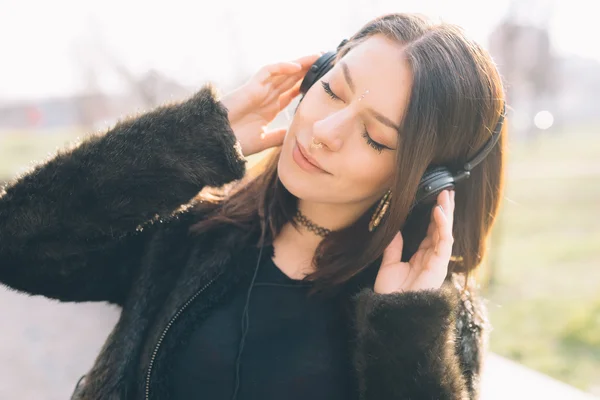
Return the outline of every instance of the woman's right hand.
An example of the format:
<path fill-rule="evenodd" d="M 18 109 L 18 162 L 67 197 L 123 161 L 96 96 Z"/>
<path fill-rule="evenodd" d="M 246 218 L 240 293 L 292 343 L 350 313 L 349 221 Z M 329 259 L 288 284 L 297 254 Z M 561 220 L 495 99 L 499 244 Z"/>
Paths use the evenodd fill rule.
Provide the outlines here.
<path fill-rule="evenodd" d="M 257 153 L 268 148 L 281 145 L 287 129 L 278 129 L 267 133 L 266 126 L 298 95 L 301 82 L 308 70 L 321 54 L 315 54 L 298 59 L 293 62 L 283 62 L 264 66 L 243 85 L 224 97 L 221 101 L 228 110 L 228 116 L 233 131 L 241 146 L 243 154 L 247 156 Z"/>

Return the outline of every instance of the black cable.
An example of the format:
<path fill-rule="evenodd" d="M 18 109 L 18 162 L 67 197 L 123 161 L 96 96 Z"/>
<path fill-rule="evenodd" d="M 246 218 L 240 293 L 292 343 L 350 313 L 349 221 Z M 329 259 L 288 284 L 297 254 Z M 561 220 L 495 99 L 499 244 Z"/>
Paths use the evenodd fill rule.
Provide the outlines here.
<path fill-rule="evenodd" d="M 253 289 L 259 268 L 261 260 L 264 245 L 261 239 L 261 245 L 255 269 L 254 274 L 247 293 L 247 297 L 241 321 L 242 336 L 240 341 L 238 353 L 236 361 L 236 371 L 234 391 L 232 396 L 232 400 L 236 400 L 240 384 L 240 374 L 241 358 L 249 326 L 249 303 L 252 289 Z"/>

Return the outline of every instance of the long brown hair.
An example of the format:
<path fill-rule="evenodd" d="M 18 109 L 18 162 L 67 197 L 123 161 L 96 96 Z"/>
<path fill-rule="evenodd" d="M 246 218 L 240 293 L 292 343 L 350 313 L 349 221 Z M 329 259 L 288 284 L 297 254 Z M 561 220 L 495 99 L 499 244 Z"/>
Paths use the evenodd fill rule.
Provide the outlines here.
<path fill-rule="evenodd" d="M 444 165 L 452 170 L 458 169 L 487 142 L 502 112 L 504 95 L 500 76 L 489 54 L 477 44 L 469 39 L 459 27 L 444 23 L 434 23 L 420 15 L 389 14 L 367 23 L 339 50 L 338 60 L 358 44 L 374 35 L 382 35 L 401 44 L 412 72 L 413 82 L 409 103 L 401 124 L 392 201 L 386 216 L 375 232 L 369 232 L 367 226 L 375 205 L 349 227 L 332 233 L 319 244 L 313 260 L 317 270 L 305 279 L 314 281 L 317 290 L 336 287 L 367 267 L 379 261 L 384 250 L 400 228 L 404 239 L 403 260 L 409 260 L 425 236 L 430 219 L 431 206 L 413 206 L 418 184 L 428 166 Z M 500 140 L 483 162 L 474 168 L 470 178 L 457 184 L 453 234 L 455 238 L 449 272 L 468 273 L 480 264 L 486 252 L 486 240 L 498 211 L 503 185 L 503 167 L 506 142 L 504 128 Z M 192 228 L 194 232 L 204 232 L 218 225 L 236 226 L 249 233 L 263 232 L 266 245 L 271 243 L 286 222 L 293 223 L 298 200 L 287 191 L 277 177 L 277 164 L 280 152 L 276 150 L 263 162 L 262 171 L 239 186 L 233 193 L 217 203 L 203 202 L 203 206 L 212 213 Z"/>

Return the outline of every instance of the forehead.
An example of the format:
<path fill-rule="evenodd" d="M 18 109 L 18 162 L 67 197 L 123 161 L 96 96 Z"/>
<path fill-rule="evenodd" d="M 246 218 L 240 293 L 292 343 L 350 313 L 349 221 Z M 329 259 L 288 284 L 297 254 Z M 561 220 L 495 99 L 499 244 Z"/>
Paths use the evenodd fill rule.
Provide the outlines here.
<path fill-rule="evenodd" d="M 356 89 L 356 95 L 360 95 L 369 89 L 369 93 L 364 100 L 373 108 L 398 123 L 409 99 L 412 80 L 412 74 L 404 54 L 402 45 L 391 40 L 381 35 L 376 35 L 367 39 L 348 52 L 341 60 L 347 65 Z M 341 65 L 336 65 L 336 73 L 343 79 L 343 70 Z"/>

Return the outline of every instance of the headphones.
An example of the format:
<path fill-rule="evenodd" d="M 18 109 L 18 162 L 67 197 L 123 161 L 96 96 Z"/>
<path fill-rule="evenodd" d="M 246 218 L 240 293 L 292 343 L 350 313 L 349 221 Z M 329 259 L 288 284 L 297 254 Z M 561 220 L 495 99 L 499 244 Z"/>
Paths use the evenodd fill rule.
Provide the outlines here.
<path fill-rule="evenodd" d="M 419 183 L 416 198 L 415 204 L 431 204 L 436 202 L 438 194 L 447 189 L 454 189 L 456 184 L 461 181 L 470 177 L 470 170 L 483 161 L 499 140 L 505 117 L 506 107 L 504 103 L 502 112 L 492 134 L 492 136 L 488 141 L 477 153 L 473 158 L 465 163 L 462 168 L 455 172 L 450 171 L 447 167 L 442 166 L 428 167 Z M 331 51 L 324 54 L 313 64 L 305 76 L 301 84 L 300 89 L 301 94 L 305 95 L 313 84 L 323 77 L 327 72 L 333 68 L 335 58 L 340 50 L 348 41 L 344 39 L 338 46 L 336 51 Z"/>

